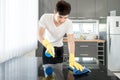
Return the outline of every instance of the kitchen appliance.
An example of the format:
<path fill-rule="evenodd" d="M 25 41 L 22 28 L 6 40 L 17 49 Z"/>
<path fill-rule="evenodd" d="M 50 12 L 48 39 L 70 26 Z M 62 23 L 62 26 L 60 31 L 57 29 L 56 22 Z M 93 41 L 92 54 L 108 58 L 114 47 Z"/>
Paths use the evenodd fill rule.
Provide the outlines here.
<path fill-rule="evenodd" d="M 108 69 L 114 72 L 120 72 L 120 61 L 119 63 L 120 59 L 120 16 L 108 16 L 107 19 L 107 65 Z"/>

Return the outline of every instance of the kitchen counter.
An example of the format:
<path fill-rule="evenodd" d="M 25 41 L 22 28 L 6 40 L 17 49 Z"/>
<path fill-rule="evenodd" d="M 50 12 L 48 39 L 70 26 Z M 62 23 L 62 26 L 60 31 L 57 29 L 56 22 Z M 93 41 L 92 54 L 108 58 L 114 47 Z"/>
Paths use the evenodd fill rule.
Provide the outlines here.
<path fill-rule="evenodd" d="M 78 42 L 105 42 L 105 40 L 84 40 L 76 39 L 73 41 Z M 63 39 L 63 42 L 67 42 L 67 39 Z"/>
<path fill-rule="evenodd" d="M 42 66 L 42 61 L 41 57 L 18 57 L 20 58 L 16 57 L 18 58 L 14 58 L 6 62 L 0 64 L 0 80 L 47 80 L 47 79 L 44 78 L 44 74 Z M 92 72 L 88 73 L 87 75 L 81 76 L 73 76 L 73 72 L 72 74 L 67 68 L 68 64 L 68 58 L 66 58 L 64 59 L 63 68 L 63 73 L 59 71 L 55 73 L 55 77 L 51 77 L 55 79 L 53 79 L 49 78 L 48 80 L 120 80 L 118 77 L 117 77 L 110 71 L 104 66 L 98 62 L 99 61 L 95 58 L 90 58 L 80 57 L 76 57 L 75 60 L 85 66 L 91 69 Z M 59 74 L 62 73 L 62 75 Z"/>

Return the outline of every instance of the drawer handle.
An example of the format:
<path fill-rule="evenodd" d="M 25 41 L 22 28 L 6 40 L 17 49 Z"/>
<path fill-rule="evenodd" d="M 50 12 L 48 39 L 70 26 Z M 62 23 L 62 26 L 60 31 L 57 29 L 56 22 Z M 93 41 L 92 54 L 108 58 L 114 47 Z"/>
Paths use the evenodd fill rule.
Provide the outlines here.
<path fill-rule="evenodd" d="M 80 45 L 80 47 L 88 47 L 88 45 Z"/>
<path fill-rule="evenodd" d="M 63 55 L 67 55 L 69 54 L 65 54 Z"/>
<path fill-rule="evenodd" d="M 80 54 L 80 56 L 88 56 L 88 54 Z"/>

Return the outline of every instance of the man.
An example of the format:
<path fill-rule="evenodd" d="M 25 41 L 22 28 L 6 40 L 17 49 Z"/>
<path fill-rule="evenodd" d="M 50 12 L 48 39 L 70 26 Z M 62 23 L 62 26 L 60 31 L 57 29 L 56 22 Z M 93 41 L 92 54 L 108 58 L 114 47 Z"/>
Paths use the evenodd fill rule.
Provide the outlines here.
<path fill-rule="evenodd" d="M 68 2 L 64 1 L 58 1 L 56 5 L 56 7 L 54 11 L 54 14 L 46 14 L 42 15 L 42 16 L 39 21 L 39 40 L 42 44 L 44 47 L 42 56 L 43 60 L 43 64 L 44 70 L 49 66 L 52 66 L 53 67 L 57 65 L 58 69 L 60 67 L 62 67 L 63 57 L 63 37 L 65 34 L 66 32 L 68 41 L 69 57 L 69 66 L 74 69 L 75 67 L 78 70 L 82 71 L 84 69 L 81 65 L 76 62 L 74 58 L 75 52 L 74 36 L 72 30 L 73 29 L 72 25 L 72 21 L 68 19 L 68 17 L 70 13 L 71 9 L 71 5 Z M 46 57 L 45 52 L 49 53 L 51 56 L 50 58 Z"/>

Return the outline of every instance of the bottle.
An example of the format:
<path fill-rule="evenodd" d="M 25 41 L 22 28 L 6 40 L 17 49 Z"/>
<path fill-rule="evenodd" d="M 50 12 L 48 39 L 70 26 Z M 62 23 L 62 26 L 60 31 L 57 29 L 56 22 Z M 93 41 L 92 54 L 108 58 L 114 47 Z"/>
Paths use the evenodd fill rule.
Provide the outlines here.
<path fill-rule="evenodd" d="M 83 40 L 83 36 L 81 34 L 80 36 L 80 40 Z"/>
<path fill-rule="evenodd" d="M 47 67 L 45 70 L 46 75 L 49 76 L 53 75 L 53 68 L 51 67 Z"/>
<path fill-rule="evenodd" d="M 45 56 L 49 58 L 52 56 L 47 52 L 45 52 Z"/>
<path fill-rule="evenodd" d="M 46 50 L 45 52 L 45 56 L 49 58 L 53 56 L 50 54 L 49 54 Z M 55 51 L 53 49 L 52 51 L 55 56 Z"/>

